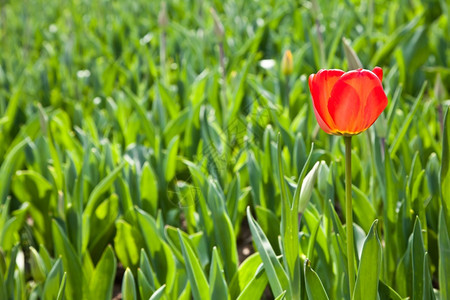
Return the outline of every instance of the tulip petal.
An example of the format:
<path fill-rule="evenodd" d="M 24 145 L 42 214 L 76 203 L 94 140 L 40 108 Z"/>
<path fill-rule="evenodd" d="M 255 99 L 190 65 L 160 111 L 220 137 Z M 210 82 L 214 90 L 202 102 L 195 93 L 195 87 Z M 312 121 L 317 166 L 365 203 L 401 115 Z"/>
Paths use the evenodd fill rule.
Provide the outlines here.
<path fill-rule="evenodd" d="M 375 67 L 372 71 L 380 80 L 381 82 L 383 78 L 383 70 L 379 67 Z"/>
<path fill-rule="evenodd" d="M 314 111 L 315 115 L 320 127 L 327 133 L 333 133 L 335 127 L 334 122 L 328 111 L 328 100 L 330 97 L 332 89 L 335 84 L 344 73 L 344 72 L 340 70 L 333 70 L 321 70 L 316 74 L 312 74 L 309 78 L 309 85 L 311 94 L 313 99 L 313 103 Z"/>
<path fill-rule="evenodd" d="M 361 107 L 361 103 L 360 98 L 356 90 L 352 86 L 348 84 L 344 81 L 338 81 L 333 89 L 332 94 L 329 100 L 328 107 L 329 112 L 335 124 L 336 130 L 343 134 L 355 134 L 357 126 L 360 122 L 359 118 Z"/>
<path fill-rule="evenodd" d="M 336 126 L 337 131 L 344 134 L 357 134 L 367 129 L 378 117 L 387 105 L 387 98 L 383 90 L 379 76 L 382 76 L 382 71 L 377 70 L 374 72 L 360 69 L 346 73 L 338 80 L 332 90 L 328 105 L 329 112 Z"/>
<path fill-rule="evenodd" d="M 376 86 L 368 96 L 364 110 L 364 118 L 365 122 L 363 131 L 371 126 L 376 120 L 386 107 L 388 102 L 387 98 L 383 89 L 381 85 L 380 86 Z"/>

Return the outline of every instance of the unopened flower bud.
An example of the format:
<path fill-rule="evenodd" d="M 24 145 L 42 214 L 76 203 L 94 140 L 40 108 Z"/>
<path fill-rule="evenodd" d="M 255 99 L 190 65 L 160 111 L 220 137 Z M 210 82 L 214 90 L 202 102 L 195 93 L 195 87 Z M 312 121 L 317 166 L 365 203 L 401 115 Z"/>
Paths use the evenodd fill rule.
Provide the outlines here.
<path fill-rule="evenodd" d="M 293 59 L 292 54 L 290 50 L 286 50 L 282 58 L 281 65 L 281 69 L 282 73 L 284 76 L 288 76 L 292 74 L 293 72 Z"/>
<path fill-rule="evenodd" d="M 46 270 L 45 265 L 42 259 L 37 251 L 32 247 L 30 247 L 30 261 L 31 273 L 35 281 L 40 283 L 45 281 L 46 277 Z"/>
<path fill-rule="evenodd" d="M 436 79 L 434 87 L 434 92 L 435 98 L 439 101 L 443 101 L 446 93 L 444 85 L 441 78 L 440 73 L 438 73 L 436 77 Z"/>
<path fill-rule="evenodd" d="M 309 202 L 312 195 L 313 189 L 317 178 L 320 162 L 316 162 L 316 163 L 303 180 L 300 192 L 298 211 L 299 213 L 303 214 Z"/>
<path fill-rule="evenodd" d="M 162 2 L 160 11 L 158 15 L 158 22 L 159 26 L 163 28 L 167 27 L 169 21 L 166 6 L 166 2 Z"/>
<path fill-rule="evenodd" d="M 378 136 L 382 138 L 386 138 L 387 132 L 387 121 L 383 114 L 381 114 L 376 121 L 374 125 L 375 125 L 375 129 Z"/>
<path fill-rule="evenodd" d="M 218 16 L 216 12 L 212 7 L 210 10 L 210 11 L 214 20 L 214 31 L 216 35 L 220 41 L 223 40 L 225 32 L 224 29 L 224 27 Z"/>
<path fill-rule="evenodd" d="M 348 63 L 348 69 L 350 70 L 354 70 L 358 69 L 363 68 L 362 64 L 359 58 L 354 50 L 350 45 L 348 40 L 345 38 L 342 39 L 343 42 L 345 55 L 347 59 Z"/>

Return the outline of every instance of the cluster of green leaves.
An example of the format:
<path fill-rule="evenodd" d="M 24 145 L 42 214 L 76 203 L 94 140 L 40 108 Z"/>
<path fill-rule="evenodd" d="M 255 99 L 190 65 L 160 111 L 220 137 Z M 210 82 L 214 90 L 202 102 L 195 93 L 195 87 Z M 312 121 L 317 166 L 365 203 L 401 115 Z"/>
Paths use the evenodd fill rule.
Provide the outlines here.
<path fill-rule="evenodd" d="M 352 160 L 355 246 L 358 271 L 353 299 L 450 299 L 450 122 L 448 97 L 450 12 L 444 0 L 398 2 L 374 1 L 234 1 L 167 1 L 166 11 L 158 1 L 42 1 L 2 1 L 0 9 L 0 288 L 0 299 L 111 299 L 115 290 L 121 290 L 123 299 L 349 299 L 344 214 L 344 187 L 343 140 L 321 132 L 315 120 L 306 77 L 321 68 L 347 68 L 341 37 L 348 37 L 364 68 L 379 66 L 385 70 L 384 84 L 389 100 L 388 107 L 372 129 L 353 138 Z M 290 76 L 280 75 L 279 64 L 283 51 L 290 48 L 294 56 L 294 73 Z M 218 21 L 223 23 L 224 35 L 220 36 Z M 215 21 L 210 11 L 214 9 L 219 17 Z M 252 244 L 244 243 L 251 236 Z"/>

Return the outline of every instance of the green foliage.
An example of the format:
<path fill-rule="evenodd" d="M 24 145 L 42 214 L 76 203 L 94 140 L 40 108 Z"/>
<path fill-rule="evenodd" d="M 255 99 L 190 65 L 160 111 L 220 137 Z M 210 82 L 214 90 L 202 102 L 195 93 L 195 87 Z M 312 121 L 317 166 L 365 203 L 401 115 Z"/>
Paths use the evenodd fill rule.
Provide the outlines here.
<path fill-rule="evenodd" d="M 345 225 L 354 229 L 358 273 L 354 299 L 448 299 L 450 294 L 450 188 L 449 43 L 450 19 L 448 6 L 443 0 L 421 1 L 257 1 L 143 1 L 0 1 L 0 299 L 111 299 L 121 290 L 123 299 L 349 299 Z M 350 69 L 361 66 L 368 69 L 379 66 L 384 70 L 383 85 L 389 100 L 388 108 L 370 130 L 352 139 L 354 224 L 344 224 L 344 145 L 341 138 L 326 135 L 317 125 L 309 93 L 308 76 L 322 68 Z M 280 72 L 281 57 L 287 48 L 293 52 L 293 73 L 287 77 Z"/>

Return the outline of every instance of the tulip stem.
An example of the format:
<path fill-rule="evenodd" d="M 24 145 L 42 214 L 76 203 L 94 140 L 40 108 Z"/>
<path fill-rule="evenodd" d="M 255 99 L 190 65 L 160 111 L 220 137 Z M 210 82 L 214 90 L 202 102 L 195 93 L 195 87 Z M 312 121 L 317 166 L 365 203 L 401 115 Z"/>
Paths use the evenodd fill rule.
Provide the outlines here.
<path fill-rule="evenodd" d="M 348 271 L 349 283 L 350 295 L 350 299 L 353 299 L 353 294 L 355 282 L 354 254 L 353 224 L 352 205 L 352 193 L 351 189 L 352 187 L 351 164 L 351 136 L 344 136 L 345 144 L 345 180 L 346 202 L 346 219 L 347 241 L 347 249 Z"/>

